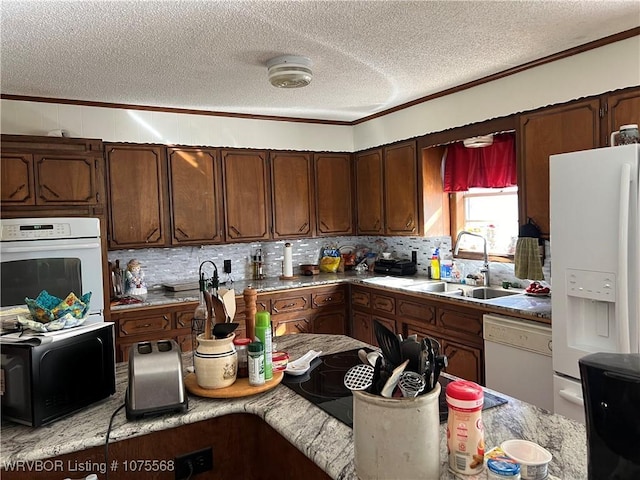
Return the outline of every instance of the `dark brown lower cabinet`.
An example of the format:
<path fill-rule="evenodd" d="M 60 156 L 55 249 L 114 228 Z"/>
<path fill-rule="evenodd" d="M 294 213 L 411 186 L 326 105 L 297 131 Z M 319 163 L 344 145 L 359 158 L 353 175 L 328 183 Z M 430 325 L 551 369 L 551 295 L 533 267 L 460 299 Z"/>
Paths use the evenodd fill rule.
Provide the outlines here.
<path fill-rule="evenodd" d="M 134 480 L 142 478 L 151 478 L 155 480 L 175 480 L 175 458 L 180 456 L 211 447 L 213 451 L 213 470 L 197 474 L 196 478 L 202 480 L 241 479 L 284 480 L 290 479 L 323 480 L 332 478 L 258 416 L 244 413 L 227 415 L 108 444 L 109 466 L 117 464 L 119 468 L 109 471 L 109 480 Z M 100 464 L 105 463 L 105 449 L 103 445 L 74 453 L 59 456 L 49 459 L 62 466 L 62 471 L 54 469 L 40 472 L 24 471 L 18 472 L 0 471 L 3 480 L 59 480 L 63 478 L 83 478 L 89 473 L 97 473 L 100 479 L 105 477 L 98 471 L 78 472 L 77 465 Z M 149 459 L 148 468 L 158 467 L 157 471 L 146 471 L 144 461 Z"/>

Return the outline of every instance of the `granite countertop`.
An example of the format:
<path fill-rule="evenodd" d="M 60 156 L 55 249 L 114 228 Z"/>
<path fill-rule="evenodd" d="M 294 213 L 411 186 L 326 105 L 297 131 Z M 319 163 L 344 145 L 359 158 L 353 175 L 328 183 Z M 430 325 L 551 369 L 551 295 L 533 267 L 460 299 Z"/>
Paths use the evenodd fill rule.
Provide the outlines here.
<path fill-rule="evenodd" d="M 210 399 L 189 395 L 189 408 L 187 413 L 168 415 L 128 423 L 123 410 L 115 417 L 110 438 L 113 442 L 233 413 L 251 413 L 259 416 L 334 479 L 356 479 L 352 429 L 315 406 L 284 385 L 279 385 L 271 391 L 248 397 L 225 400 Z M 549 468 L 551 477 L 569 480 L 586 478 L 586 435 L 584 426 L 571 420 L 509 397 L 499 394 L 508 399 L 508 403 L 482 412 L 487 450 L 509 438 L 521 438 L 533 441 L 548 449 L 554 456 Z M 72 416 L 44 427 L 32 428 L 7 422 L 2 423 L 2 449 L 0 462 L 38 460 L 102 445 L 111 414 L 123 403 L 127 380 L 127 364 L 117 364 L 117 391 L 115 395 Z M 329 354 L 366 346 L 361 342 L 346 336 L 336 335 L 298 334 L 280 337 L 276 340 L 280 349 L 287 351 L 294 360 L 311 349 Z M 464 478 L 470 480 L 487 478 L 485 473 L 472 477 L 457 477 L 447 469 L 446 424 L 440 424 L 440 436 L 441 480 Z M 185 369 L 191 361 L 191 355 L 184 354 Z"/>
<path fill-rule="evenodd" d="M 534 297 L 525 295 L 524 290 L 516 289 L 511 289 L 519 294 L 486 300 L 455 296 L 446 296 L 438 293 L 416 290 L 416 285 L 437 282 L 441 282 L 423 276 L 401 277 L 388 277 L 368 273 L 360 274 L 353 272 L 344 273 L 322 273 L 318 275 L 297 277 L 291 280 L 282 280 L 276 277 L 257 281 L 251 280 L 236 281 L 229 285 L 221 285 L 220 288 L 233 288 L 237 295 L 242 295 L 243 290 L 250 286 L 256 289 L 260 293 L 265 293 L 305 287 L 329 285 L 340 283 L 351 283 L 391 290 L 401 293 L 408 293 L 438 300 L 480 308 L 490 308 L 496 312 L 502 312 L 506 315 L 511 314 L 524 314 L 533 319 L 551 321 L 551 297 Z M 199 300 L 199 292 L 195 290 L 172 292 L 161 287 L 151 289 L 140 303 L 125 305 L 111 305 L 111 311 L 118 311 L 151 306 L 168 305 Z M 375 279 L 376 283 L 371 283 L 371 279 Z M 377 283 L 378 278 L 383 283 Z M 502 287 L 492 287 L 498 289 Z"/>

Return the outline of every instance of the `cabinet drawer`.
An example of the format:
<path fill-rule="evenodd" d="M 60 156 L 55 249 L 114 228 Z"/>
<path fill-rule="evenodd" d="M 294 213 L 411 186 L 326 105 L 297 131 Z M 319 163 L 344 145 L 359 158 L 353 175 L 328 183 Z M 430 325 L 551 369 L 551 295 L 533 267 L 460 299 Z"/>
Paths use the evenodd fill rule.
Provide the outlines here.
<path fill-rule="evenodd" d="M 463 333 L 471 334 L 475 337 L 478 337 L 480 342 L 482 341 L 482 314 L 439 308 L 437 312 L 437 325 L 450 332 L 455 331 Z"/>
<path fill-rule="evenodd" d="M 351 294 L 351 301 L 352 305 L 360 306 L 365 308 L 369 308 L 370 304 L 370 293 L 363 291 L 354 289 Z"/>
<path fill-rule="evenodd" d="M 300 295 L 276 299 L 272 300 L 272 314 L 278 314 L 299 311 L 309 308 L 308 295 Z"/>
<path fill-rule="evenodd" d="M 155 332 L 166 331 L 171 330 L 171 319 L 170 314 L 158 314 L 158 315 L 139 318 L 120 319 L 118 323 L 119 327 L 119 336 L 126 336 L 144 334 Z"/>
<path fill-rule="evenodd" d="M 397 308 L 397 313 L 404 318 L 414 319 L 424 323 L 435 324 L 435 307 L 422 302 L 418 302 L 402 299 L 398 299 Z"/>
<path fill-rule="evenodd" d="M 312 294 L 312 308 L 318 308 L 327 306 L 342 305 L 345 303 L 345 296 L 344 289 L 340 288 L 340 289 L 331 291 L 323 292 Z"/>
<path fill-rule="evenodd" d="M 395 314 L 395 298 L 375 293 L 372 296 L 372 308 L 377 311 L 386 313 L 391 314 Z"/>
<path fill-rule="evenodd" d="M 293 315 L 281 316 L 287 318 L 279 318 L 279 316 L 272 317 L 272 323 L 274 332 L 274 336 L 280 336 L 288 334 L 305 333 L 311 333 L 311 321 L 303 314 Z"/>

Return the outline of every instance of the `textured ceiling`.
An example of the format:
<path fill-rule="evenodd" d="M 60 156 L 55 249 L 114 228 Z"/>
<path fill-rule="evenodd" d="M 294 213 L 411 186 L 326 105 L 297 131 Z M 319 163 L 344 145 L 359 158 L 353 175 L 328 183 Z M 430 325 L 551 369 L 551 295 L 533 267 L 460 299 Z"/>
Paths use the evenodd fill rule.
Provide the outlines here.
<path fill-rule="evenodd" d="M 175 1 L 1 1 L 1 93 L 6 94 L 103 102 L 340 121 L 351 121 L 601 38 L 640 26 L 640 2 L 607 0 L 547 1 Z M 314 78 L 310 86 L 300 89 L 276 89 L 267 82 L 266 61 L 281 54 L 305 55 L 313 61 Z"/>

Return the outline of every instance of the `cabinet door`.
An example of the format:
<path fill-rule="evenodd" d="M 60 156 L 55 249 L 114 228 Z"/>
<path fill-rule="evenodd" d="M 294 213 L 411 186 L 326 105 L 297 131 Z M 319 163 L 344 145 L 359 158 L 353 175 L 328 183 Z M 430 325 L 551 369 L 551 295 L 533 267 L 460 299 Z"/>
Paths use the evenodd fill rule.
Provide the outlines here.
<path fill-rule="evenodd" d="M 355 156 L 355 167 L 356 213 L 357 219 L 356 234 L 361 235 L 380 235 L 384 233 L 383 202 L 383 174 L 382 149 L 376 149 L 371 151 L 360 153 Z"/>
<path fill-rule="evenodd" d="M 168 153 L 168 165 L 170 204 L 172 224 L 171 239 L 171 244 L 175 245 L 188 244 L 218 243 L 222 241 L 222 213 L 221 172 L 219 157 L 216 150 L 169 148 Z"/>
<path fill-rule="evenodd" d="M 272 206 L 273 210 L 273 239 L 302 237 L 307 238 L 313 235 L 314 227 L 313 219 L 314 215 L 312 163 L 310 154 L 275 152 L 271 157 Z"/>
<path fill-rule="evenodd" d="M 98 203 L 96 179 L 97 159 L 93 158 L 78 158 L 62 155 L 36 155 L 34 157 L 34 166 L 36 177 L 36 203 L 40 205 L 94 205 Z"/>
<path fill-rule="evenodd" d="M 347 235 L 353 233 L 352 189 L 351 158 L 350 154 L 314 154 L 314 167 L 316 186 L 316 205 L 317 231 L 318 235 Z"/>
<path fill-rule="evenodd" d="M 371 316 L 365 313 L 358 311 L 353 311 L 352 316 L 352 322 L 351 335 L 352 337 L 369 344 L 373 344 L 374 340 L 373 329 L 371 318 Z"/>
<path fill-rule="evenodd" d="M 34 183 L 33 158 L 31 154 L 8 153 L 3 153 L 1 157 L 1 166 L 0 171 L 1 181 L 0 188 L 1 201 L 3 205 L 35 205 Z"/>
<path fill-rule="evenodd" d="M 416 145 L 415 141 L 410 141 L 384 148 L 384 189 L 385 234 L 390 235 L 415 235 L 418 231 L 418 175 Z"/>
<path fill-rule="evenodd" d="M 555 108 L 549 108 L 537 113 L 525 114 L 520 117 L 520 166 L 518 174 L 520 213 L 520 223 L 525 224 L 530 218 L 539 226 L 543 235 L 548 238 L 550 233 L 549 218 L 549 156 L 555 154 L 597 148 L 599 144 L 600 129 L 599 125 L 599 100 L 577 101 Z"/>
<path fill-rule="evenodd" d="M 222 150 L 222 156 L 226 229 L 226 237 L 228 241 L 264 240 L 269 238 L 269 191 L 267 163 L 267 153 L 263 151 L 235 150 Z"/>
<path fill-rule="evenodd" d="M 448 360 L 448 367 L 444 370 L 449 374 L 484 385 L 483 358 L 483 354 L 482 349 L 462 344 L 451 340 L 440 339 L 442 351 Z"/>
<path fill-rule="evenodd" d="M 118 249 L 138 246 L 147 247 L 165 245 L 165 198 L 164 190 L 165 178 L 164 169 L 165 151 L 163 147 L 147 145 L 118 145 L 112 144 L 106 146 L 109 205 L 109 248 Z"/>
<path fill-rule="evenodd" d="M 638 124 L 640 121 L 640 89 L 633 90 L 621 93 L 608 95 L 605 99 L 605 106 L 607 126 L 604 132 L 605 137 L 601 145 L 610 145 L 610 136 L 611 132 L 619 130 L 622 125 L 631 124 Z"/>
<path fill-rule="evenodd" d="M 322 311 L 314 315 L 312 323 L 313 329 L 313 333 L 320 334 L 331 334 L 342 335 L 346 334 L 345 329 L 346 314 L 344 309 L 340 310 Z"/>

